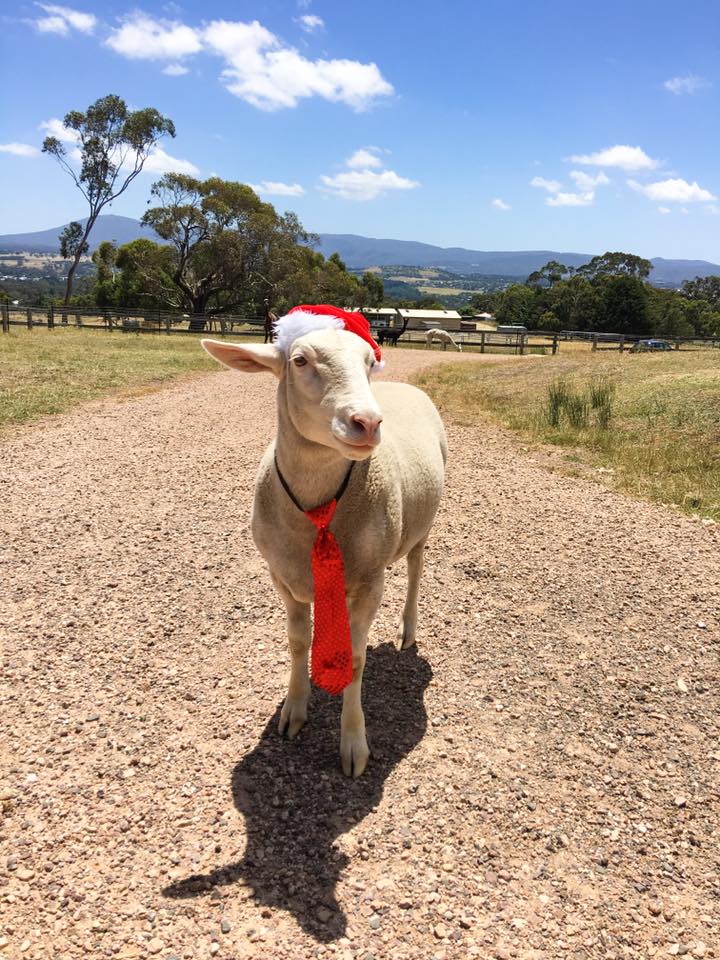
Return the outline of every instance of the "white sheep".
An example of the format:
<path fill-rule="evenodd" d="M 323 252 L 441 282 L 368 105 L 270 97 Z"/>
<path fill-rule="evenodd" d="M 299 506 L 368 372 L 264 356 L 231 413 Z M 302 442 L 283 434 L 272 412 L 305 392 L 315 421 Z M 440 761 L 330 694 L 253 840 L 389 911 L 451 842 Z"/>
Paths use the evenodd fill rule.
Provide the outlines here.
<path fill-rule="evenodd" d="M 317 306 L 279 320 L 277 341 L 266 345 L 231 344 L 203 339 L 203 347 L 218 361 L 239 372 L 272 372 L 277 378 L 277 435 L 262 459 L 256 484 L 251 526 L 256 545 L 267 562 L 274 583 L 286 606 L 291 664 L 288 692 L 281 711 L 279 731 L 293 738 L 306 722 L 309 696 L 308 657 L 311 644 L 310 605 L 314 598 L 310 558 L 316 531 L 302 511 L 331 501 L 350 471 L 349 481 L 330 527 L 343 553 L 352 649 L 352 680 L 343 692 L 340 751 L 343 773 L 357 777 L 364 771 L 369 755 L 360 694 L 368 633 L 381 602 L 386 567 L 407 556 L 408 590 L 398 632 L 397 649 L 411 646 L 416 638 L 418 596 L 424 547 L 441 498 L 447 449 L 445 433 L 439 414 L 425 393 L 408 384 L 389 382 L 370 384 L 370 374 L 380 351 L 371 339 L 342 328 L 342 321 L 312 312 Z M 300 507 L 294 504 L 281 481 L 281 476 Z"/>
<path fill-rule="evenodd" d="M 431 349 L 433 340 L 441 341 L 444 351 L 449 343 L 459 352 L 462 352 L 462 345 L 456 342 L 448 331 L 436 328 L 428 331 L 426 335 L 426 346 Z"/>

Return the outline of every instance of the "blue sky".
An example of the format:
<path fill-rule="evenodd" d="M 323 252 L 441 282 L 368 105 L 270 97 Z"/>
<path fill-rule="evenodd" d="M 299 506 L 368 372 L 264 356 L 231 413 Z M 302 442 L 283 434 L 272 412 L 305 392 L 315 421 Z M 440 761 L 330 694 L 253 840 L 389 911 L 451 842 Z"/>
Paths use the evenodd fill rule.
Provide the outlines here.
<path fill-rule="evenodd" d="M 280 209 L 293 209 L 309 230 L 417 240 L 482 249 L 549 249 L 594 253 L 615 248 L 644 255 L 720 260 L 720 13 L 712 0 L 622 0 L 595 5 L 537 0 L 450 0 L 446 2 L 287 0 L 187 3 L 113 2 L 101 4 L 20 3 L 2 18 L 0 142 L 0 233 L 48 228 L 85 214 L 83 201 L 67 176 L 37 150 L 51 121 L 112 91 L 135 107 L 154 106 L 175 121 L 177 134 L 109 212 L 140 217 L 148 201 L 150 184 L 167 168 L 249 182 Z"/>

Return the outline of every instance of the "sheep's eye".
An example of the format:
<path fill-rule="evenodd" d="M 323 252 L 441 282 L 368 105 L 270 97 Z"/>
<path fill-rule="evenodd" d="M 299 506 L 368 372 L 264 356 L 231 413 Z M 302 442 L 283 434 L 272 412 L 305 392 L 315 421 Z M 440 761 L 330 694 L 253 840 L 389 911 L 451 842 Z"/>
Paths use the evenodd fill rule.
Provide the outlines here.
<path fill-rule="evenodd" d="M 291 359 L 295 366 L 300 367 L 307 365 L 307 359 L 301 355 L 296 356 Z"/>

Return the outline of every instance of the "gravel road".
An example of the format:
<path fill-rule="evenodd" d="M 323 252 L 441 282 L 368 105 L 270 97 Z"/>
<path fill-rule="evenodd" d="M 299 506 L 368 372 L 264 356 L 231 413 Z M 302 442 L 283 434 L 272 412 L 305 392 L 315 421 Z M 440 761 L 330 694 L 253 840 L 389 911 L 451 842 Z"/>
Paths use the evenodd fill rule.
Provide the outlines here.
<path fill-rule="evenodd" d="M 0 958 L 272 958 L 338 957 L 342 960 L 453 960 L 463 958 L 720 957 L 720 702 L 720 527 L 621 496 L 591 481 L 554 475 L 518 441 L 495 429 L 451 425 L 448 489 L 428 550 L 418 649 L 397 654 L 391 644 L 403 593 L 404 569 L 393 567 L 371 641 L 365 680 L 366 715 L 373 756 L 366 776 L 351 783 L 338 766 L 339 701 L 314 691 L 309 723 L 295 742 L 283 742 L 275 732 L 287 671 L 283 614 L 249 534 L 248 514 L 256 465 L 274 427 L 272 379 L 218 372 L 125 401 L 104 401 L 18 432 L 0 445 L 0 626 L 3 646 L 0 685 Z M 404 380 L 429 362 L 484 362 L 477 357 L 389 349 L 388 377 Z"/>

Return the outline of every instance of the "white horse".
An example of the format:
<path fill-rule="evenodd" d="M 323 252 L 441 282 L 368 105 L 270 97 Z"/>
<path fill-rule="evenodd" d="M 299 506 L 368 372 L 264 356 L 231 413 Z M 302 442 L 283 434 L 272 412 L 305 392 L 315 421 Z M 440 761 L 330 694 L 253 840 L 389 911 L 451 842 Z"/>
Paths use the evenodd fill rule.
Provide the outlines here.
<path fill-rule="evenodd" d="M 444 351 L 449 343 L 459 352 L 462 352 L 462 346 L 454 340 L 450 333 L 443 329 L 430 329 L 426 335 L 426 345 L 428 348 L 432 348 L 433 339 L 441 342 Z"/>

